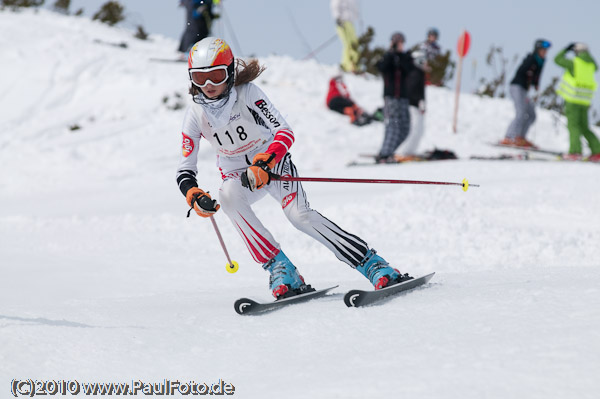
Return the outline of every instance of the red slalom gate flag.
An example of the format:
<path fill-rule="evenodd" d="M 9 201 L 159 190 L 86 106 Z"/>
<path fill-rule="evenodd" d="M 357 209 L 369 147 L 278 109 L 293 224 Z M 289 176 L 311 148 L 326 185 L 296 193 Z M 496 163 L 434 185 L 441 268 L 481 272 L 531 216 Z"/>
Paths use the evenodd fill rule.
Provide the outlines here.
<path fill-rule="evenodd" d="M 471 37 L 468 31 L 463 31 L 463 32 L 459 38 L 457 45 L 457 50 L 458 54 L 461 58 L 466 56 L 469 50 L 471 41 Z"/>
<path fill-rule="evenodd" d="M 457 121 L 459 101 L 459 97 L 461 81 L 462 71 L 462 66 L 463 60 L 469 50 L 471 42 L 471 37 L 468 31 L 464 30 L 463 31 L 459 38 L 457 45 L 457 50 L 459 58 L 457 70 L 456 90 L 455 97 L 455 105 L 453 121 L 453 132 L 457 134 Z"/>

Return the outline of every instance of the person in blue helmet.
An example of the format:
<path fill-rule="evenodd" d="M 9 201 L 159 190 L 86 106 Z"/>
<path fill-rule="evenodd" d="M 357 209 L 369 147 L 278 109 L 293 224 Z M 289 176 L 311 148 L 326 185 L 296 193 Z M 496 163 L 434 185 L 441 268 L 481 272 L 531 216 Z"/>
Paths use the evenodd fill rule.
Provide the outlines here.
<path fill-rule="evenodd" d="M 546 56 L 551 44 L 548 40 L 540 39 L 534 43 L 534 51 L 527 55 L 517 70 L 509 88 L 509 92 L 515 106 L 516 114 L 514 119 L 509 126 L 506 132 L 505 137 L 500 143 L 506 145 L 528 148 L 533 148 L 536 146 L 525 138 L 530 127 L 536 119 L 535 106 L 532 99 L 528 97 L 528 91 L 532 87 L 539 91 L 539 83 Z"/>

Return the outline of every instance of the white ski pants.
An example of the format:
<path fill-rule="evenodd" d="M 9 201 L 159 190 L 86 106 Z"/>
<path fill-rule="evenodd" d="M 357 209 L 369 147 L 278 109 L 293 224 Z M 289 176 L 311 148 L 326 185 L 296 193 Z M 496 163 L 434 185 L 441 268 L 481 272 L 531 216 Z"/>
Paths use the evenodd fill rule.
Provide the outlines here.
<path fill-rule="evenodd" d="M 227 215 L 242 238 L 255 261 L 263 264 L 276 255 L 280 249 L 280 245 L 258 218 L 250 206 L 268 194 L 280 204 L 285 215 L 294 227 L 314 238 L 332 251 L 337 258 L 355 268 L 364 259 L 369 248 L 366 242 L 356 236 L 345 231 L 310 207 L 301 184 L 297 182 L 271 181 L 269 185 L 253 192 L 242 186 L 239 175 L 231 174 L 223 183 L 219 192 L 219 199 L 222 209 Z M 296 168 L 289 153 L 273 168 L 272 172 L 284 176 L 298 176 Z"/>
<path fill-rule="evenodd" d="M 399 154 L 403 156 L 413 156 L 418 155 L 417 150 L 423 136 L 424 130 L 424 123 L 425 115 L 420 111 L 418 107 L 413 106 L 409 106 L 410 119 L 411 123 L 410 132 L 407 138 L 401 145 L 398 151 Z"/>

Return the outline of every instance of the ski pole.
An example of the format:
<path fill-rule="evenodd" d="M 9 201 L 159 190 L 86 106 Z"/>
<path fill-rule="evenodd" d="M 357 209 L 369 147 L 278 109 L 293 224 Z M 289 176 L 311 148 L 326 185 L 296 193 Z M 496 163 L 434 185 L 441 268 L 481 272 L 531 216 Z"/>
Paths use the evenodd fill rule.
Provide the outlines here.
<path fill-rule="evenodd" d="M 313 57 L 319 52 L 325 48 L 330 44 L 338 37 L 337 33 L 336 33 L 326 41 L 319 46 L 301 59 L 303 60 L 307 60 Z"/>
<path fill-rule="evenodd" d="M 227 259 L 228 263 L 226 266 L 226 270 L 230 273 L 234 273 L 238 271 L 239 267 L 239 265 L 236 261 L 232 261 L 230 257 L 219 229 L 215 220 L 213 216 L 209 217 L 211 221 L 222 248 L 224 252 Z"/>
<path fill-rule="evenodd" d="M 344 178 L 329 178 L 325 177 L 321 178 L 317 177 L 299 177 L 283 176 L 272 173 L 270 173 L 270 178 L 274 180 L 286 181 L 309 182 L 331 182 L 362 183 L 372 183 L 395 184 L 415 184 L 438 185 L 454 185 L 461 186 L 466 193 L 469 187 L 479 187 L 479 185 L 474 184 L 470 184 L 466 178 L 460 183 L 452 182 L 424 181 L 410 180 L 377 179 Z"/>
<path fill-rule="evenodd" d="M 222 237 L 219 229 L 213 216 L 209 216 L 211 221 L 222 248 L 224 252 L 228 262 L 226 266 L 226 270 L 230 273 L 234 273 L 238 271 L 239 267 L 238 263 L 236 261 L 232 261 L 226 248 L 225 243 Z M 216 200 L 212 200 L 208 195 L 203 195 L 195 199 L 195 201 L 199 207 L 206 210 L 210 210 L 216 212 L 217 209 L 215 208 Z M 187 217 L 189 218 L 192 210 L 194 210 L 195 203 L 187 212 Z"/>
<path fill-rule="evenodd" d="M 535 114 L 535 107 L 537 107 L 539 99 L 540 94 L 539 89 L 536 89 L 535 95 L 533 99 L 534 112 Z M 535 120 L 534 119 L 533 128 L 533 136 L 532 141 L 535 142 L 537 134 L 537 124 Z"/>

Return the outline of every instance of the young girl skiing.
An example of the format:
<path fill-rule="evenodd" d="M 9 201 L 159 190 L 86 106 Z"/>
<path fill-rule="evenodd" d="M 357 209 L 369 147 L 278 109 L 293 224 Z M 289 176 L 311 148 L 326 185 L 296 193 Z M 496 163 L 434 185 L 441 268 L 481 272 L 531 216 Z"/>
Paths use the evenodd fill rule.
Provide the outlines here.
<path fill-rule="evenodd" d="M 189 52 L 188 63 L 191 85 L 190 92 L 195 103 L 188 108 L 183 123 L 183 143 L 181 159 L 177 174 L 177 182 L 189 205 L 200 217 L 210 217 L 222 207 L 245 243 L 252 256 L 270 275 L 270 288 L 276 300 L 314 290 L 304 280 L 272 235 L 261 222 L 251 208 L 252 204 L 269 194 L 279 202 L 288 220 L 297 228 L 320 242 L 332 251 L 336 257 L 361 273 L 378 289 L 413 278 L 393 268 L 360 238 L 346 231 L 309 207 L 305 193 L 300 183 L 270 180 L 270 172 L 286 176 L 299 176 L 289 151 L 294 141 L 294 132 L 264 93 L 252 83 L 264 70 L 256 60 L 247 63 L 237 60 L 237 69 L 233 53 L 224 40 L 209 36 L 195 44 Z M 202 138 L 209 142 L 217 154 L 217 161 L 223 180 L 219 193 L 220 205 L 206 192 L 199 188 L 196 180 L 198 147 Z"/>

